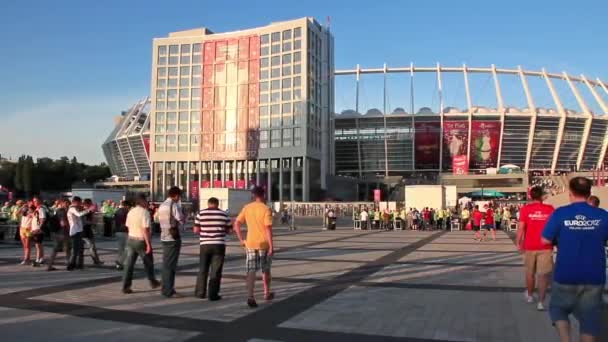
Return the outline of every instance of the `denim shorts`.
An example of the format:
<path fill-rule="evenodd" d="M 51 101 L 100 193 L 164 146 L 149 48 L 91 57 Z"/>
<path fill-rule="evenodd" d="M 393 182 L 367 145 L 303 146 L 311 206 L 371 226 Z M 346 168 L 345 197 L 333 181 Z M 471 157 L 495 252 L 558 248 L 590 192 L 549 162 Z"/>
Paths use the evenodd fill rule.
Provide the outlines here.
<path fill-rule="evenodd" d="M 553 282 L 551 290 L 551 300 L 549 308 L 549 312 L 551 319 L 554 324 L 558 321 L 568 321 L 570 313 L 579 321 L 580 333 L 594 336 L 599 336 L 601 331 L 602 309 L 602 298 L 603 286 L 597 285 L 566 285 Z"/>

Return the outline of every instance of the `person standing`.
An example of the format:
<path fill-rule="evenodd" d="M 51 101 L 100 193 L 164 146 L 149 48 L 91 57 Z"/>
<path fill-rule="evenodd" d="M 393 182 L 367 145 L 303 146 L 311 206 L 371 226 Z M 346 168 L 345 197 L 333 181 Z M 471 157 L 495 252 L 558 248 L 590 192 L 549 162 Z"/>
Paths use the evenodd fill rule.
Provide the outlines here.
<path fill-rule="evenodd" d="M 69 234 L 71 241 L 72 249 L 70 261 L 67 267 L 68 272 L 74 270 L 75 268 L 82 269 L 84 264 L 83 245 L 83 217 L 90 213 L 90 209 L 82 210 L 82 199 L 76 195 L 72 201 L 72 203 L 67 213 L 69 228 Z"/>
<path fill-rule="evenodd" d="M 462 230 L 466 230 L 467 229 L 467 225 L 469 222 L 470 216 L 470 212 L 466 206 L 464 206 L 461 211 L 460 215 L 461 223 L 461 228 Z"/>
<path fill-rule="evenodd" d="M 32 202 L 35 208 L 32 221 L 31 226 L 32 239 L 35 245 L 36 253 L 36 258 L 32 265 L 35 267 L 37 267 L 44 262 L 44 247 L 42 244 L 44 237 L 44 232 L 42 228 L 46 224 L 48 214 L 46 208 L 42 204 L 41 200 L 37 197 L 34 197 Z"/>
<path fill-rule="evenodd" d="M 477 204 L 474 208 L 472 215 L 472 227 L 473 231 L 475 231 L 474 239 L 478 241 L 482 241 L 481 232 L 480 233 L 481 226 L 481 222 L 483 218 L 483 213 L 479 210 L 479 206 Z"/>
<path fill-rule="evenodd" d="M 541 234 L 549 218 L 554 211 L 554 207 L 543 203 L 544 190 L 540 187 L 536 186 L 530 189 L 530 195 L 532 202 L 526 205 L 521 208 L 521 219 L 519 223 L 516 240 L 519 250 L 523 253 L 526 281 L 526 287 L 525 298 L 528 303 L 534 303 L 533 293 L 535 288 L 536 277 L 538 277 L 538 284 L 539 300 L 537 306 L 537 310 L 544 310 L 544 305 L 545 295 L 550 281 L 549 276 L 553 269 L 553 246 L 550 244 L 546 244 L 541 241 Z"/>
<path fill-rule="evenodd" d="M 588 198 L 587 203 L 591 206 L 599 209 L 600 201 L 599 197 L 593 195 Z"/>
<path fill-rule="evenodd" d="M 31 230 L 33 217 L 36 207 L 32 206 L 25 212 L 21 214 L 20 224 L 20 228 L 19 230 L 24 254 L 23 259 L 20 264 L 23 265 L 28 265 L 31 261 L 31 239 L 32 235 Z"/>
<path fill-rule="evenodd" d="M 185 219 L 180 202 L 181 193 L 181 189 L 177 187 L 172 187 L 169 190 L 167 199 L 162 203 L 158 209 L 159 215 L 159 220 L 161 228 L 161 241 L 163 252 L 162 283 L 162 295 L 168 298 L 173 297 L 181 297 L 177 293 L 174 288 L 176 271 L 181 247 L 181 242 L 180 225 L 185 223 Z"/>
<path fill-rule="evenodd" d="M 195 296 L 202 299 L 207 298 L 207 294 L 210 301 L 214 301 L 221 300 L 220 291 L 221 280 L 226 248 L 226 235 L 232 227 L 230 218 L 223 210 L 219 209 L 219 199 L 212 197 L 208 199 L 208 207 L 199 211 L 196 216 L 193 230 L 195 234 L 199 235 L 200 245 L 200 259 L 199 272 L 197 278 L 195 290 Z"/>
<path fill-rule="evenodd" d="M 486 210 L 484 219 L 485 221 L 485 226 L 484 239 L 486 233 L 487 235 L 487 231 L 490 231 L 492 236 L 492 240 L 496 242 L 496 229 L 494 217 L 494 211 L 491 206 L 487 205 L 485 206 Z"/>
<path fill-rule="evenodd" d="M 158 288 L 160 283 L 155 276 L 154 267 L 152 259 L 152 248 L 150 228 L 151 226 L 151 220 L 150 215 L 147 209 L 148 203 L 144 195 L 140 195 L 136 201 L 136 207 L 129 211 L 127 215 L 126 224 L 128 230 L 127 253 L 126 265 L 124 269 L 122 292 L 126 294 L 134 293 L 131 288 L 135 262 L 137 261 L 138 256 L 141 257 L 148 280 L 152 289 Z"/>
<path fill-rule="evenodd" d="M 368 228 L 369 214 L 368 216 L 367 208 L 363 208 L 359 216 L 361 230 L 367 230 Z"/>
<path fill-rule="evenodd" d="M 104 227 L 104 236 L 107 237 L 112 237 L 113 234 L 112 227 L 113 222 L 116 209 L 115 209 L 113 204 L 111 200 L 108 200 L 103 203 L 102 207 L 102 211 Z"/>
<path fill-rule="evenodd" d="M 556 209 L 543 230 L 542 237 L 544 243 L 557 245 L 558 250 L 551 293 L 551 301 L 549 305 L 549 311 L 552 322 L 556 327 L 562 342 L 570 341 L 570 328 L 569 315 L 574 314 L 579 323 L 581 341 L 596 341 L 602 330 L 602 309 L 603 305 L 602 294 L 606 280 L 606 255 L 605 246 L 608 239 L 608 212 L 591 206 L 586 202 L 591 194 L 592 181 L 583 177 L 573 177 L 569 183 L 569 195 L 571 204 Z"/>
<path fill-rule="evenodd" d="M 246 205 L 242 210 L 236 219 L 234 227 L 237 235 L 242 246 L 246 247 L 246 264 L 247 278 L 246 282 L 248 295 L 247 305 L 251 308 L 257 307 L 257 303 L 254 296 L 254 289 L 256 276 L 256 272 L 260 269 L 263 273 L 264 295 L 264 299 L 268 301 L 274 299 L 274 293 L 270 291 L 271 279 L 271 263 L 274 252 L 272 226 L 272 215 L 270 210 L 265 203 L 265 192 L 263 188 L 259 187 L 254 187 L 252 194 L 254 198 L 253 202 Z M 244 241 L 241 229 L 242 224 L 247 224 L 247 239 Z"/>
<path fill-rule="evenodd" d="M 69 205 L 69 200 L 59 200 L 56 204 L 55 209 L 55 213 L 53 217 L 54 225 L 53 230 L 51 234 L 53 238 L 54 245 L 47 268 L 47 271 L 54 271 L 57 269 L 53 266 L 57 253 L 63 250 L 66 256 L 66 264 L 69 264 L 71 251 L 71 245 L 69 235 L 69 231 L 70 227 L 68 222 L 67 213 Z"/>
<path fill-rule="evenodd" d="M 115 262 L 116 269 L 121 270 L 123 269 L 126 257 L 126 244 L 128 236 L 126 221 L 129 210 L 128 202 L 123 200 L 114 215 L 114 219 L 115 235 L 117 239 L 117 259 Z"/>

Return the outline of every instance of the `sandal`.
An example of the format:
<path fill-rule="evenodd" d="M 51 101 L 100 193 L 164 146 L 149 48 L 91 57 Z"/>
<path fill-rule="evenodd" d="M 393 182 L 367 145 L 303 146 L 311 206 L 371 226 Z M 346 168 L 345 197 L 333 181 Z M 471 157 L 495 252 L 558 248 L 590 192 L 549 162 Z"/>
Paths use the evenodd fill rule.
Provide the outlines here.
<path fill-rule="evenodd" d="M 247 304 L 249 307 L 250 308 L 256 308 L 258 307 L 257 303 L 254 298 L 248 298 L 247 303 Z"/>

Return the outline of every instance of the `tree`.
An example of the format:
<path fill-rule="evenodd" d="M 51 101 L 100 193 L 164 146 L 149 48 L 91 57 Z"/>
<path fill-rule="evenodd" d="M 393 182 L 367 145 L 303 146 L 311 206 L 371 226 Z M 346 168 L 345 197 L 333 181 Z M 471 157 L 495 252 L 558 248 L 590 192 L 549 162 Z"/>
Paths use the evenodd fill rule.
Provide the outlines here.
<path fill-rule="evenodd" d="M 33 190 L 34 163 L 32 156 L 27 156 L 24 161 L 22 170 L 23 174 L 22 178 L 23 186 L 23 190 L 26 194 L 28 196 L 32 194 Z"/>
<path fill-rule="evenodd" d="M 23 191 L 23 156 L 20 156 L 16 164 L 14 178 L 14 184 L 16 192 L 20 192 Z"/>

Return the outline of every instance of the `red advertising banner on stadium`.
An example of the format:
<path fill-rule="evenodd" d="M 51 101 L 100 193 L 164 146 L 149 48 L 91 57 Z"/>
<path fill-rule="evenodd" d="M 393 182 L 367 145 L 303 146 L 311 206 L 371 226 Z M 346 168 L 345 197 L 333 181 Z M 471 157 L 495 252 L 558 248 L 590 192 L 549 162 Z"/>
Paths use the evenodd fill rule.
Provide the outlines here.
<path fill-rule="evenodd" d="M 199 181 L 191 181 L 190 184 L 190 194 L 192 199 L 198 199 L 199 197 Z"/>
<path fill-rule="evenodd" d="M 239 189 L 246 189 L 246 181 L 244 180 L 237 180 L 236 183 L 236 188 Z"/>
<path fill-rule="evenodd" d="M 467 156 L 468 134 L 468 121 L 445 121 L 443 128 L 443 136 L 444 160 L 443 165 L 448 168 L 454 165 L 454 158 L 457 156 Z"/>
<path fill-rule="evenodd" d="M 501 123 L 498 121 L 473 121 L 471 131 L 471 141 L 470 152 L 471 158 L 470 163 L 470 167 L 474 169 L 483 169 L 497 167 L 498 150 L 500 139 Z"/>
<path fill-rule="evenodd" d="M 148 136 L 147 138 L 143 138 L 143 143 L 145 151 L 145 152 L 149 159 L 150 153 L 150 139 Z"/>
<path fill-rule="evenodd" d="M 439 169 L 440 136 L 440 122 L 415 122 L 415 163 L 416 169 Z"/>
<path fill-rule="evenodd" d="M 468 160 L 466 155 L 457 155 L 452 157 L 452 166 L 453 174 L 456 175 L 467 175 L 469 170 Z"/>
<path fill-rule="evenodd" d="M 213 182 L 213 187 L 216 188 L 222 188 L 222 181 L 220 180 L 216 180 L 214 181 Z"/>
<path fill-rule="evenodd" d="M 202 181 L 202 183 L 201 187 L 204 188 L 210 188 L 211 186 L 211 182 L 206 180 L 204 181 Z"/>
<path fill-rule="evenodd" d="M 375 189 L 373 190 L 374 198 L 374 202 L 380 202 L 381 200 L 381 190 L 379 189 Z"/>
<path fill-rule="evenodd" d="M 234 184 L 235 182 L 231 180 L 226 180 L 224 184 L 225 184 L 225 188 L 234 188 Z"/>

